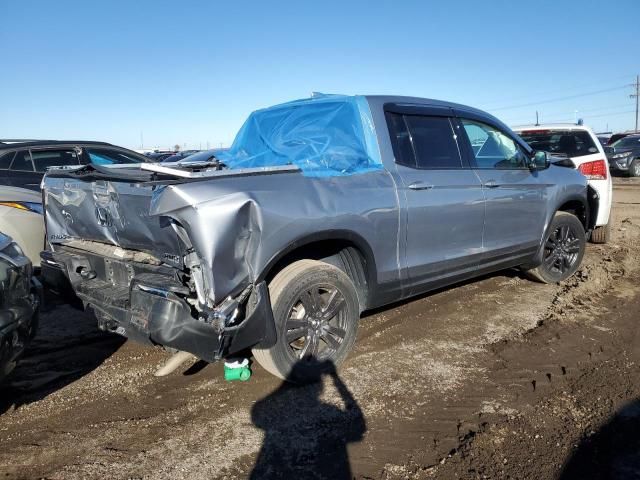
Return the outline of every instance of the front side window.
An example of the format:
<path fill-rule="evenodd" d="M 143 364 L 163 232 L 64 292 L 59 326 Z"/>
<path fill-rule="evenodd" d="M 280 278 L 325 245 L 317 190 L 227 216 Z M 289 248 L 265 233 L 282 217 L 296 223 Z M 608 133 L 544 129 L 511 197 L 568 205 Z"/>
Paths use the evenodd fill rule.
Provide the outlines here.
<path fill-rule="evenodd" d="M 28 171 L 33 172 L 33 165 L 31 160 L 31 156 L 29 150 L 22 151 L 18 151 L 15 156 L 11 165 L 10 169 L 16 171 Z"/>
<path fill-rule="evenodd" d="M 79 165 L 78 153 L 73 149 L 65 149 L 63 150 L 56 150 L 32 151 L 32 157 L 36 172 L 44 172 L 50 167 Z"/>
<path fill-rule="evenodd" d="M 389 121 L 396 149 L 397 162 L 411 167 L 423 169 L 462 169 L 462 161 L 457 142 L 457 137 L 450 122 L 449 118 L 440 116 L 406 115 L 395 114 L 389 114 Z"/>
<path fill-rule="evenodd" d="M 484 169 L 515 169 L 526 168 L 525 157 L 519 147 L 513 139 L 502 132 L 491 126 L 483 123 L 462 118 L 461 120 L 472 148 L 477 168 Z"/>
<path fill-rule="evenodd" d="M 91 162 L 96 165 L 130 164 L 143 163 L 149 160 L 142 158 L 133 155 L 126 152 L 112 149 L 100 148 L 87 148 L 86 151 L 90 158 Z"/>
<path fill-rule="evenodd" d="M 576 157 L 594 154 L 599 152 L 599 151 L 593 139 L 588 131 L 580 130 L 570 130 L 555 129 L 551 130 L 540 130 L 524 131 L 520 133 L 520 137 L 524 140 L 535 150 L 541 150 L 549 152 L 557 156 Z"/>

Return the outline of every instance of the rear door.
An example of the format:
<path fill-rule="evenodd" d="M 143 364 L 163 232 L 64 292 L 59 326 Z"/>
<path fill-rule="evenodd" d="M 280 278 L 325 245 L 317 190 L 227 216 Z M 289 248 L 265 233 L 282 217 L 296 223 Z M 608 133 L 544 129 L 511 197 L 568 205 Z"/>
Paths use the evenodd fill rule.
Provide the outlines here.
<path fill-rule="evenodd" d="M 483 255 L 481 259 L 481 268 L 489 268 L 518 264 L 523 258 L 533 256 L 539 247 L 546 217 L 547 193 L 548 186 L 540 180 L 538 172 L 528 169 L 528 153 L 507 131 L 485 119 L 465 112 L 459 112 L 459 123 L 462 127 L 465 151 L 474 170 L 481 182 L 486 204 L 485 222 L 483 238 Z"/>
<path fill-rule="evenodd" d="M 452 124 L 452 110 L 448 108 L 432 107 L 408 107 L 386 106 L 385 110 L 395 157 L 397 173 L 401 181 L 398 187 L 404 205 L 405 245 L 405 257 L 408 281 L 407 294 L 415 294 L 454 279 L 473 275 L 478 265 L 478 256 L 481 251 L 484 214 L 484 200 L 480 183 L 461 154 L 458 142 L 460 127 Z"/>

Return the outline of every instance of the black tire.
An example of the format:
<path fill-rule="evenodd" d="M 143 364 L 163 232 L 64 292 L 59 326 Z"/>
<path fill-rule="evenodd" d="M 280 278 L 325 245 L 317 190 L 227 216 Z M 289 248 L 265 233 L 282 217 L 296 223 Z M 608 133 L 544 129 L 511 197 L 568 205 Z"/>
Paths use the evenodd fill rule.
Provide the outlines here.
<path fill-rule="evenodd" d="M 542 263 L 537 267 L 526 272 L 534 279 L 543 283 L 558 283 L 568 278 L 576 272 L 580 265 L 585 252 L 586 242 L 586 237 L 583 225 L 577 217 L 567 212 L 557 212 L 552 221 L 544 238 Z"/>
<path fill-rule="evenodd" d="M 269 284 L 269 292 L 277 333 L 277 340 L 274 346 L 268 349 L 253 349 L 254 358 L 264 369 L 281 378 L 294 383 L 306 383 L 317 380 L 325 372 L 338 366 L 345 360 L 355 341 L 360 310 L 355 286 L 346 274 L 336 267 L 323 262 L 312 260 L 301 260 L 290 264 L 277 274 Z"/>
<path fill-rule="evenodd" d="M 636 159 L 632 161 L 632 162 L 629 166 L 629 176 L 634 177 L 640 177 L 640 159 Z"/>
<path fill-rule="evenodd" d="M 604 244 L 608 242 L 610 238 L 610 228 L 609 224 L 603 226 L 597 227 L 592 231 L 590 239 L 592 243 L 599 244 Z"/>

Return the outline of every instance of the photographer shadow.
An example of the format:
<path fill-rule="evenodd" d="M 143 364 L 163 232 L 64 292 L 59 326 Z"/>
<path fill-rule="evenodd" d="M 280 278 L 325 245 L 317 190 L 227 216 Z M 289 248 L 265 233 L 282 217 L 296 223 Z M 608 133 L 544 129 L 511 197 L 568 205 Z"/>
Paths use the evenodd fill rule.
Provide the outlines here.
<path fill-rule="evenodd" d="M 347 444 L 360 441 L 366 431 L 366 423 L 362 411 L 350 392 L 339 377 L 332 362 L 324 362 L 321 366 L 321 372 L 312 384 L 298 385 L 289 382 L 301 377 L 300 373 L 307 368 L 304 361 L 299 361 L 293 368 L 288 380 L 272 393 L 255 403 L 251 413 L 253 423 L 265 432 L 264 440 L 250 479 L 311 478 L 351 479 L 352 475 L 347 448 Z M 327 377 L 334 386 L 338 397 L 328 396 L 327 403 L 321 399 Z M 333 403 L 342 403 L 342 407 Z"/>

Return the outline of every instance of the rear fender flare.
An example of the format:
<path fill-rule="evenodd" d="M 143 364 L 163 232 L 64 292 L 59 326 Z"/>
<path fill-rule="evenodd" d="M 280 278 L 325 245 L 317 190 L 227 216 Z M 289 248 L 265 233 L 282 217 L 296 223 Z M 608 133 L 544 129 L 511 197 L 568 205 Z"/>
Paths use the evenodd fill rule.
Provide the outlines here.
<path fill-rule="evenodd" d="M 266 279 L 276 265 L 288 255 L 310 244 L 322 241 L 342 241 L 353 244 L 360 252 L 364 258 L 365 264 L 366 278 L 370 291 L 378 286 L 377 277 L 377 270 L 375 258 L 372 248 L 364 238 L 355 232 L 348 230 L 324 230 L 326 231 L 315 232 L 298 238 L 291 242 L 283 249 L 274 254 L 261 270 L 255 281 L 257 283 Z"/>

